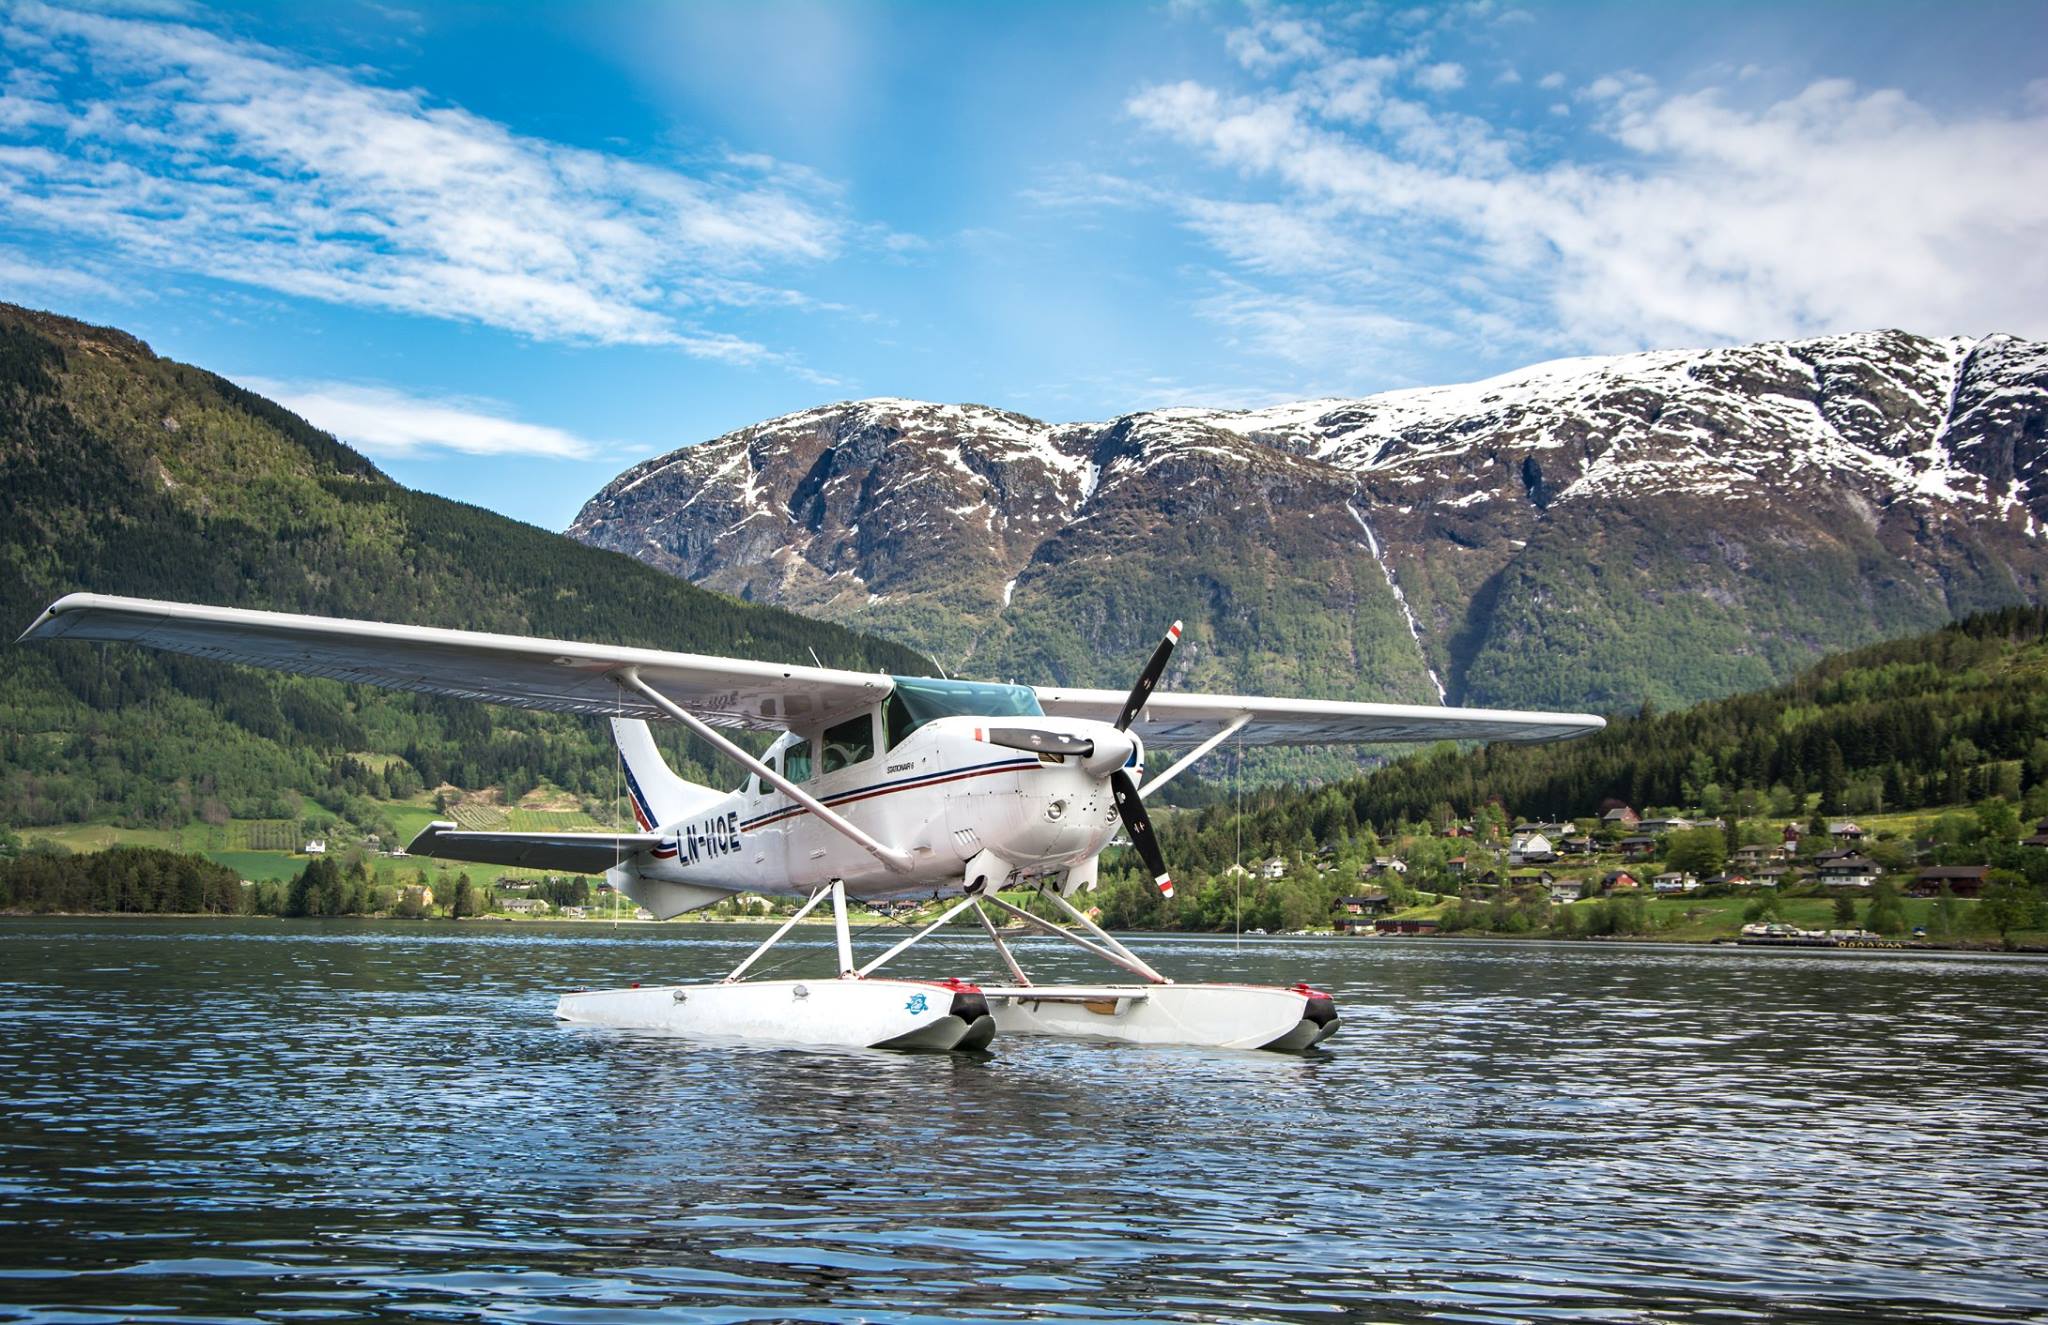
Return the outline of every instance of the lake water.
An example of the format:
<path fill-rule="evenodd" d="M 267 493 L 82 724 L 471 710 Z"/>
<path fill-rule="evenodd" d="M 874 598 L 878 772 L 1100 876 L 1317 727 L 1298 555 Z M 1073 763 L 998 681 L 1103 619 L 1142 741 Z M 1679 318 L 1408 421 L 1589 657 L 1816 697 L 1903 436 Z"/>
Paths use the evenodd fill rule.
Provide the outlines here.
<path fill-rule="evenodd" d="M 720 976 L 763 931 L 736 927 L 12 920 L 0 929 L 0 1320 L 428 1318 L 584 1322 L 889 1319 L 2016 1320 L 2048 1314 L 2048 963 L 2007 958 L 1413 941 L 1139 938 L 1142 954 L 1184 978 L 1314 981 L 1336 991 L 1346 1026 L 1311 1056 L 1141 1049 L 1001 1038 L 981 1056 L 760 1050 L 565 1027 L 549 1015 L 563 988 Z M 985 973 L 987 945 L 960 937 L 929 948 L 916 974 Z M 1099 979 L 1098 969 L 1027 938 L 1018 947 L 1046 975 Z M 809 930 L 797 974 L 829 970 L 829 930 Z"/>

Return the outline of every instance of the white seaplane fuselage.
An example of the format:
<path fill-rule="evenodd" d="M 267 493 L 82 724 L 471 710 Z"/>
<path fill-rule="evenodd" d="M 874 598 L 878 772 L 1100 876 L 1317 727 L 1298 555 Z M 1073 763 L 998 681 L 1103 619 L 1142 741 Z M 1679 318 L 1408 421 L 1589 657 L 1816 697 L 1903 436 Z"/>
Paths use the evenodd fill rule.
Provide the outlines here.
<path fill-rule="evenodd" d="M 1120 824 L 1107 779 L 1077 756 L 1019 750 L 980 739 L 992 727 L 1021 725 L 1131 751 L 1124 768 L 1136 780 L 1141 774 L 1142 747 L 1110 724 L 1073 718 L 956 716 L 933 719 L 885 749 L 879 712 L 852 721 L 869 721 L 877 739 L 871 748 L 793 731 L 778 739 L 762 759 L 809 794 L 877 840 L 909 856 L 907 870 L 893 868 L 758 775 L 721 796 L 704 795 L 680 817 L 663 823 L 627 764 L 631 801 L 644 829 L 660 834 L 661 843 L 621 862 L 618 883 L 658 917 L 701 905 L 703 893 L 808 894 L 837 878 L 851 897 L 870 900 L 929 896 L 974 885 L 967 866 L 978 859 L 990 865 L 989 889 L 1018 878 L 1079 870 L 1091 878 L 1094 862 Z"/>

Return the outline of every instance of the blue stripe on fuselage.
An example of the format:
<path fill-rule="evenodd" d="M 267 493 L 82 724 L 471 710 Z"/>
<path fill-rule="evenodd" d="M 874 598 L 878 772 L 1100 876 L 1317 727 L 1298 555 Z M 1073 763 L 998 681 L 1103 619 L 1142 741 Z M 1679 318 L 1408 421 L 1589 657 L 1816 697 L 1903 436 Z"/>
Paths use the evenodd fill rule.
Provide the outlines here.
<path fill-rule="evenodd" d="M 923 784 L 950 780 L 975 774 L 1008 770 L 1036 769 L 1043 766 L 1038 759 L 1016 759 L 1012 758 L 914 776 L 893 781 L 874 784 L 818 798 L 828 807 L 849 801 L 914 787 Z M 741 822 L 740 828 L 744 831 L 789 815 L 809 812 L 804 806 L 791 803 Z"/>

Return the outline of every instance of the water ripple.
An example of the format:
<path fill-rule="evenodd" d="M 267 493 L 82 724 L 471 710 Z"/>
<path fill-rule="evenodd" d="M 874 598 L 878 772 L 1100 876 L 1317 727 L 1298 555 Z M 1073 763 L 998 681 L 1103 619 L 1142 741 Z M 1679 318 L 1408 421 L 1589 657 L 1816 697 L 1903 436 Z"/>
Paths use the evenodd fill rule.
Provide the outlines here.
<path fill-rule="evenodd" d="M 1 921 L 0 1320 L 399 1318 L 550 1322 L 948 1320 L 2024 1320 L 2048 1311 L 2046 963 L 1997 958 L 1431 942 L 1134 940 L 1185 978 L 1317 981 L 1337 993 L 1348 1023 L 1326 1052 L 1290 1057 L 1007 1040 L 984 1056 L 792 1051 L 559 1026 L 549 1015 L 558 989 L 721 974 L 760 937 L 748 928 Z M 1025 959 L 1048 978 L 1100 978 L 1086 963 L 1027 940 Z M 947 939 L 927 955 L 925 970 L 980 973 L 981 946 Z M 828 937 L 800 938 L 815 970 L 829 966 Z"/>

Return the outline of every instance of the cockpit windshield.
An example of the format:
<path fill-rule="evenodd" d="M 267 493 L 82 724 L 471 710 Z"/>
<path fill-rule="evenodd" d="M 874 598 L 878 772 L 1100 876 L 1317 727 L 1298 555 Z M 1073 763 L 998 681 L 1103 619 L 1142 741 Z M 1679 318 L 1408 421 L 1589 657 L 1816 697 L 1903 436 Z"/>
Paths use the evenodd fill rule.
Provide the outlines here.
<path fill-rule="evenodd" d="M 884 707 L 887 744 L 891 750 L 918 728 L 937 718 L 955 716 L 1012 717 L 1043 716 L 1035 691 L 1029 686 L 893 676 L 894 688 Z"/>

